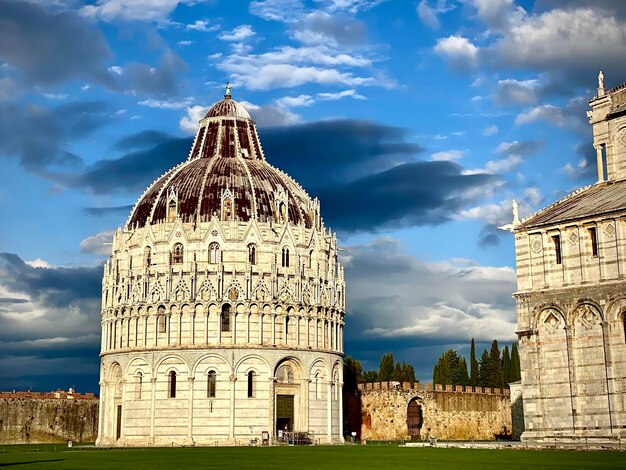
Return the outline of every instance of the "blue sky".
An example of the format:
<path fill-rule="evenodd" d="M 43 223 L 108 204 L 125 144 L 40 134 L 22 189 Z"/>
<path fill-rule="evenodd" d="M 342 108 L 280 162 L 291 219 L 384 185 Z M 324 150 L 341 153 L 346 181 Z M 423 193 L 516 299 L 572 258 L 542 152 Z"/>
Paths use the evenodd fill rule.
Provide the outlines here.
<path fill-rule="evenodd" d="M 75 387 L 97 392 L 100 269 L 112 231 L 124 223 L 131 206 L 154 178 L 186 157 L 197 122 L 207 107 L 222 97 L 226 80 L 232 82 L 234 98 L 244 104 L 257 122 L 268 160 L 294 177 L 313 195 L 320 197 L 326 223 L 337 231 L 344 253 L 348 287 L 346 352 L 374 369 L 381 354 L 392 350 L 397 358 L 414 364 L 419 377 L 426 382 L 438 355 L 451 346 L 466 354 L 472 336 L 484 347 L 493 337 L 508 343 L 515 339 L 513 238 L 496 227 L 511 222 L 511 198 L 517 199 L 523 217 L 583 185 L 593 183 L 594 153 L 585 112 L 602 68 L 609 88 L 626 81 L 626 4 L 609 0 L 421 0 L 268 0 L 262 1 L 188 0 L 0 1 L 0 289 L 0 389 Z"/>

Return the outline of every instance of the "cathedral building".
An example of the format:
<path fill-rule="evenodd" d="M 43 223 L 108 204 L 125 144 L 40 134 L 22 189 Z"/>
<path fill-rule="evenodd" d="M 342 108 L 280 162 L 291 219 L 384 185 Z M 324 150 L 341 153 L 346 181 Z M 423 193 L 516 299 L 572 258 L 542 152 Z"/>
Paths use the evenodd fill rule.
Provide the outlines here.
<path fill-rule="evenodd" d="M 136 203 L 124 227 L 115 232 L 110 260 L 105 263 L 102 290 L 102 328 L 98 446 L 117 446 L 234 444 L 289 432 L 306 433 L 317 442 L 335 443 L 342 440 L 342 369 L 345 298 L 344 271 L 337 258 L 337 237 L 323 224 L 319 201 L 310 197 L 291 177 L 267 163 L 254 122 L 243 106 L 232 99 L 229 86 L 223 99 L 210 108 L 200 123 L 188 157 L 152 183 Z"/>
<path fill-rule="evenodd" d="M 617 439 L 626 436 L 626 84 L 605 90 L 603 75 L 600 71 L 597 95 L 589 102 L 591 110 L 587 112 L 593 131 L 593 144 L 597 153 L 597 183 L 580 189 L 520 222 L 514 208 L 514 232 L 518 290 L 515 294 L 520 348 L 525 426 L 522 440 L 536 441 L 560 439 Z"/>

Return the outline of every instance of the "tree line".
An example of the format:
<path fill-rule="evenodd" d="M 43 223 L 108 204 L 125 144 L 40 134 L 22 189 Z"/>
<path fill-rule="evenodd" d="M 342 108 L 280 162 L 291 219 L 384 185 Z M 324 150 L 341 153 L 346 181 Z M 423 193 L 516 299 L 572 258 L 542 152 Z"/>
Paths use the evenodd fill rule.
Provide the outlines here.
<path fill-rule="evenodd" d="M 489 353 L 485 348 L 479 360 L 476 359 L 475 341 L 472 337 L 470 349 L 470 361 L 469 372 L 465 359 L 454 350 L 450 349 L 442 354 L 433 369 L 433 384 L 463 385 L 498 388 L 508 388 L 508 384 L 521 379 L 520 359 L 517 344 L 513 342 L 510 352 L 507 344 L 501 354 L 497 340 L 493 341 Z"/>
<path fill-rule="evenodd" d="M 349 356 L 344 359 L 344 384 L 349 383 L 363 383 L 393 381 L 404 382 L 416 382 L 414 366 L 405 362 L 394 362 L 393 352 L 382 355 L 378 370 L 373 370 L 363 371 L 362 367 L 359 361 Z"/>

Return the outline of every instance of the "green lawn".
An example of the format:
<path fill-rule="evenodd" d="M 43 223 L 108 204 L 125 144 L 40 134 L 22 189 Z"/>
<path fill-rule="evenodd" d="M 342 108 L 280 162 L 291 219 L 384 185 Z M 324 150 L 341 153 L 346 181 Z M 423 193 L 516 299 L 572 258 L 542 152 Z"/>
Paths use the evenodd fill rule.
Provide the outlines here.
<path fill-rule="evenodd" d="M 123 470 L 128 468 L 191 469 L 332 469 L 380 470 L 393 468 L 410 469 L 489 469 L 506 470 L 519 468 L 530 469 L 614 469 L 626 469 L 626 454 L 617 452 L 599 452 L 451 449 L 437 448 L 401 448 L 394 446 L 333 446 L 249 448 L 242 447 L 224 448 L 177 448 L 93 450 L 61 450 L 40 445 L 37 452 L 5 448 L 10 453 L 0 453 L 0 469 L 7 470 L 13 468 L 17 470 L 36 468 L 63 469 L 106 469 Z"/>

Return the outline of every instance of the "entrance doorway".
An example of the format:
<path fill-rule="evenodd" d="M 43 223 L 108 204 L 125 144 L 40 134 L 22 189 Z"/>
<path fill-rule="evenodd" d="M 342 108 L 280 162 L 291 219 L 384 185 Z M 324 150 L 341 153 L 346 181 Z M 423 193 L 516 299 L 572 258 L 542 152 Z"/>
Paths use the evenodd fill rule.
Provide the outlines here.
<path fill-rule="evenodd" d="M 407 421 L 408 433 L 412 440 L 420 440 L 420 434 L 423 422 L 422 408 L 418 403 L 416 398 L 414 398 L 408 403 L 407 416 Z"/>
<path fill-rule="evenodd" d="M 293 431 L 294 419 L 294 395 L 276 395 L 276 431 L 286 431 L 290 432 Z"/>

